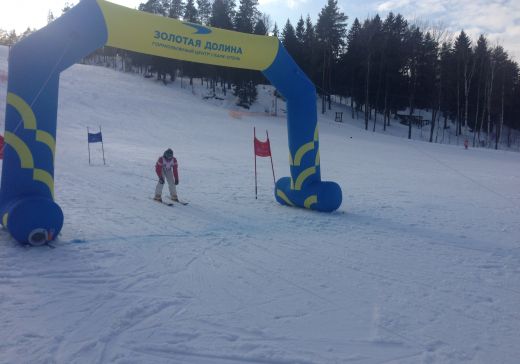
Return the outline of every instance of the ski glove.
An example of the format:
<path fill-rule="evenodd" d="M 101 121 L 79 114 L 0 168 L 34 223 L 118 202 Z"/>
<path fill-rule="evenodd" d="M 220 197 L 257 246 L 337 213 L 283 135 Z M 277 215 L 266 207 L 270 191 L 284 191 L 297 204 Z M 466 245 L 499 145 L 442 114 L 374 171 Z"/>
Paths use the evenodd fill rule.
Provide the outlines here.
<path fill-rule="evenodd" d="M 164 184 L 165 182 L 164 178 L 163 177 L 159 177 L 159 182 L 160 184 Z"/>
<path fill-rule="evenodd" d="M 179 181 L 177 179 L 175 182 L 175 185 L 178 185 Z"/>

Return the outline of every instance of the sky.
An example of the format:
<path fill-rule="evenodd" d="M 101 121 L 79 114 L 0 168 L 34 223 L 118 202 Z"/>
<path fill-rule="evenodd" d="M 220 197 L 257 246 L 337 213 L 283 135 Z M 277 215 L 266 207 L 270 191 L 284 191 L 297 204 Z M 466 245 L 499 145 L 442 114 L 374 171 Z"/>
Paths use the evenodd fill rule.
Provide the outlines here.
<path fill-rule="evenodd" d="M 458 33 L 462 29 L 476 41 L 479 34 L 483 33 L 487 35 L 492 45 L 501 44 L 516 61 L 520 60 L 520 1 L 505 0 L 352 0 L 339 0 L 338 4 L 342 11 L 349 17 L 349 26 L 356 17 L 362 20 L 379 13 L 383 18 L 390 11 L 403 14 L 408 21 L 416 21 L 420 24 L 428 23 L 441 26 L 453 33 Z M 0 7 L 0 29 L 15 29 L 20 32 L 28 27 L 39 28 L 46 24 L 47 16 L 50 9 L 56 17 L 61 14 L 61 10 L 67 0 L 2 0 Z M 327 0 L 259 0 L 259 10 L 270 15 L 272 21 L 277 23 L 279 28 L 283 28 L 288 18 L 294 26 L 302 14 L 304 18 L 309 14 L 315 23 L 321 9 L 325 6 Z M 145 0 L 113 0 L 113 2 L 132 8 L 136 7 Z M 77 0 L 69 2 L 77 4 Z"/>

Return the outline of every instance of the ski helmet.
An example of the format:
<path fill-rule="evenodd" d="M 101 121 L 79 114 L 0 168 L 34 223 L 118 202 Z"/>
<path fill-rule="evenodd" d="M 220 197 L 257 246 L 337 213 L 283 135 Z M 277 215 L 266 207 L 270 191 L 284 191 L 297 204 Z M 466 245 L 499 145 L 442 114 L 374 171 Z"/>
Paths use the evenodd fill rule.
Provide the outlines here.
<path fill-rule="evenodd" d="M 166 150 L 163 155 L 166 159 L 170 159 L 173 158 L 173 153 L 172 148 L 171 150 L 170 148 Z"/>

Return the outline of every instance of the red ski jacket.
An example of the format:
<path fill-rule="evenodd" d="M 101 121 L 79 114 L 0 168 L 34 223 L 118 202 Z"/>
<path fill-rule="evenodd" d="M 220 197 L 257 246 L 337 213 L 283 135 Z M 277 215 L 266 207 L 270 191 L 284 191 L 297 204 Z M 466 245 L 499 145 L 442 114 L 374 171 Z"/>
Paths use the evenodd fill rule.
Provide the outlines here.
<path fill-rule="evenodd" d="M 168 160 L 164 157 L 160 157 L 157 162 L 155 166 L 155 171 L 159 178 L 164 178 L 163 171 L 164 170 L 165 171 L 169 169 L 173 169 L 173 174 L 175 179 L 175 183 L 178 184 L 179 183 L 178 170 L 178 164 L 176 158 L 171 159 L 173 160 Z"/>

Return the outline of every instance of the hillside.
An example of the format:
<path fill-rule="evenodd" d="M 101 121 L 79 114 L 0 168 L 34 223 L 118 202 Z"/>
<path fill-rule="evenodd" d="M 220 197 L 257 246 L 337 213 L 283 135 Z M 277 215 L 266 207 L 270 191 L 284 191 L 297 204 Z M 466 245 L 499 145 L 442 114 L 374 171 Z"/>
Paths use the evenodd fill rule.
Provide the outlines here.
<path fill-rule="evenodd" d="M 3 229 L 0 236 L 0 363 L 347 363 L 514 363 L 520 358 L 518 305 L 520 301 L 520 153 L 424 143 L 366 131 L 351 123 L 334 123 L 332 113 L 319 118 L 322 178 L 340 183 L 344 192 L 341 209 L 330 214 L 284 207 L 274 201 L 271 167 L 267 159 L 259 159 L 259 198 L 254 198 L 252 135 L 254 125 L 261 137 L 267 128 L 272 145 L 276 178 L 289 175 L 285 118 L 233 113 L 233 104 L 206 100 L 177 84 L 167 86 L 138 76 L 95 66 L 77 65 L 62 74 L 59 104 L 55 180 L 56 200 L 65 213 L 64 229 L 53 247 L 28 248 L 16 244 Z M 179 197 L 191 202 L 188 206 L 166 207 L 151 200 L 156 181 L 153 168 L 155 160 L 170 146 L 180 163 Z M 107 166 L 102 163 L 100 144 L 92 145 L 93 166 L 88 163 L 86 128 L 94 130 L 102 126 Z M 0 80 L 0 112 L 3 126 L 6 84 Z M 0 46 L 0 74 L 7 71 L 7 49 Z M 263 112 L 268 88 L 254 112 Z"/>

